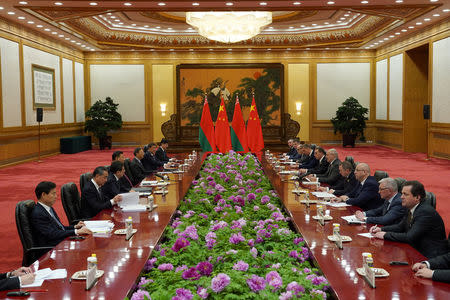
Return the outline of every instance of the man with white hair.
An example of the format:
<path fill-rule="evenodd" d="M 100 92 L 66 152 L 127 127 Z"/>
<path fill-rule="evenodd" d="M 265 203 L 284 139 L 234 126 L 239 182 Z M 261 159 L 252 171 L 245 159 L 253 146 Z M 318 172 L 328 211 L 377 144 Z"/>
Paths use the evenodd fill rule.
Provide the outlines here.
<path fill-rule="evenodd" d="M 330 185 L 335 185 L 333 184 L 337 183 L 341 176 L 339 170 L 340 161 L 338 158 L 338 152 L 334 149 L 329 149 L 326 154 L 326 158 L 329 163 L 328 169 L 327 169 L 326 173 L 321 175 L 317 175 L 317 177 L 320 183 L 326 183 Z M 311 179 L 310 175 L 309 174 L 309 179 Z"/>
<path fill-rule="evenodd" d="M 401 195 L 398 191 L 398 186 L 396 181 L 392 178 L 384 178 L 379 181 L 379 193 L 381 197 L 384 201 L 384 204 L 374 209 L 369 210 L 365 212 L 359 210 L 355 212 L 355 216 L 360 220 L 368 223 L 384 225 L 389 225 L 398 223 L 404 216 L 406 212 L 406 208 L 402 207 Z"/>
<path fill-rule="evenodd" d="M 359 163 L 356 167 L 355 171 L 355 175 L 356 179 L 360 182 L 351 192 L 336 198 L 332 199 L 332 201 L 339 202 L 345 202 L 350 205 L 359 206 L 362 210 L 368 210 L 373 209 L 379 207 L 383 203 L 379 193 L 378 194 L 379 185 L 374 176 L 370 176 L 370 170 L 369 166 L 365 163 Z"/>

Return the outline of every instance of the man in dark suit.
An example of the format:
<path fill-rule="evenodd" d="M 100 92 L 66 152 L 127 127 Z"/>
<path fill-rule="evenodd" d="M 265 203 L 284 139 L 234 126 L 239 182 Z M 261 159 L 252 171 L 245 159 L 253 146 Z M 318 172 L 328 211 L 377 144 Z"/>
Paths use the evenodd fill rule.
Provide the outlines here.
<path fill-rule="evenodd" d="M 131 162 L 130 167 L 134 180 L 133 185 L 137 185 L 148 175 L 153 173 L 150 171 L 145 170 L 145 169 L 141 161 L 141 160 L 144 156 L 144 152 L 142 148 L 139 147 L 134 150 L 134 156 L 135 156 Z"/>
<path fill-rule="evenodd" d="M 290 158 L 296 154 L 297 152 L 295 147 L 294 149 L 293 141 L 294 143 L 294 139 L 289 139 L 288 142 L 289 151 L 285 154 Z"/>
<path fill-rule="evenodd" d="M 104 195 L 100 188 L 105 184 L 108 178 L 108 173 L 106 168 L 102 166 L 95 168 L 93 173 L 93 177 L 90 181 L 86 183 L 83 189 L 81 196 L 81 211 L 84 215 L 85 218 L 92 218 L 104 209 L 108 209 L 122 200 L 121 195 L 116 195 L 111 199 Z"/>
<path fill-rule="evenodd" d="M 155 154 L 157 149 L 157 145 L 154 143 L 149 143 L 148 146 L 148 150 L 149 151 L 145 152 L 144 156 L 141 160 L 142 163 L 146 171 L 152 172 L 156 172 L 158 169 L 164 165 L 165 164 L 155 157 Z"/>
<path fill-rule="evenodd" d="M 374 209 L 369 210 L 365 212 L 359 210 L 355 212 L 355 216 L 360 220 L 369 223 L 384 225 L 388 225 L 395 224 L 401 221 L 405 214 L 406 210 L 401 204 L 402 202 L 400 193 L 398 193 L 398 186 L 396 181 L 392 178 L 384 178 L 379 181 L 379 193 L 381 197 L 384 201 L 384 204 Z"/>
<path fill-rule="evenodd" d="M 168 147 L 168 140 L 164 138 L 163 138 L 160 143 L 160 145 L 156 151 L 155 153 L 155 157 L 160 161 L 164 163 L 165 163 L 169 162 L 169 158 L 167 155 L 166 151 Z"/>
<path fill-rule="evenodd" d="M 446 252 L 448 253 L 433 258 L 426 261 L 421 262 L 414 264 L 412 268 L 416 276 L 426 278 L 430 278 L 434 281 L 438 281 L 443 282 L 450 283 L 450 252 Z"/>
<path fill-rule="evenodd" d="M 321 174 L 325 174 L 328 169 L 329 164 L 326 158 L 326 154 L 325 150 L 321 147 L 316 147 L 314 153 L 314 155 L 318 163 L 316 166 L 308 169 L 300 169 L 299 176 L 302 177 L 312 174 L 316 174 L 317 175 Z"/>
<path fill-rule="evenodd" d="M 121 193 L 126 193 L 130 191 L 130 190 L 122 186 L 120 180 L 124 175 L 125 171 L 123 163 L 119 161 L 113 161 L 110 167 L 109 173 L 107 181 L 101 188 L 102 193 L 109 199 L 113 198 L 117 195 Z"/>
<path fill-rule="evenodd" d="M 81 221 L 74 226 L 64 226 L 52 206 L 53 206 L 57 198 L 56 189 L 56 184 L 48 181 L 43 181 L 38 184 L 35 189 L 35 193 L 38 201 L 31 214 L 31 222 L 34 239 L 36 243 L 36 246 L 55 246 L 67 237 L 71 236 L 92 233 L 89 229 L 85 227 L 83 222 Z"/>
<path fill-rule="evenodd" d="M 301 168 L 307 169 L 312 168 L 316 166 L 318 162 L 316 158 L 315 159 L 314 151 L 313 147 L 309 144 L 304 144 L 302 148 L 303 154 L 304 156 L 305 154 L 306 158 L 299 166 Z"/>
<path fill-rule="evenodd" d="M 339 169 L 340 161 L 338 158 L 338 152 L 334 149 L 329 149 L 326 154 L 326 158 L 329 163 L 329 165 L 327 171 L 323 174 L 318 174 L 317 177 L 320 183 L 325 183 L 330 185 L 334 185 L 339 179 L 341 175 L 340 176 Z M 313 180 L 313 177 L 311 175 L 307 175 L 310 180 Z"/>
<path fill-rule="evenodd" d="M 406 208 L 408 212 L 401 222 L 393 225 L 385 226 L 381 228 L 374 226 L 369 230 L 376 238 L 399 242 L 407 243 L 419 251 L 423 255 L 428 258 L 433 258 L 448 253 L 448 246 L 445 231 L 444 223 L 441 217 L 431 205 L 424 203 L 426 195 L 424 187 L 419 181 L 406 181 L 403 186 L 402 191 L 402 206 Z"/>
<path fill-rule="evenodd" d="M 31 268 L 27 267 L 21 267 L 16 270 L 6 273 L 0 273 L 0 290 L 6 290 L 19 289 L 23 285 L 27 285 L 33 283 L 35 278 L 35 274 L 33 273 Z"/>
<path fill-rule="evenodd" d="M 356 179 L 360 182 L 352 191 L 346 194 L 336 198 L 332 199 L 332 201 L 339 202 L 345 202 L 351 205 L 358 206 L 364 210 L 368 210 L 379 207 L 383 202 L 378 192 L 379 188 L 379 184 L 373 176 L 370 176 L 370 170 L 369 166 L 365 163 L 359 163 L 356 167 L 355 171 L 355 175 Z"/>
<path fill-rule="evenodd" d="M 331 186 L 329 192 L 337 196 L 343 195 L 352 191 L 359 183 L 355 176 L 353 171 L 353 167 L 351 163 L 347 161 L 342 161 L 339 167 L 339 171 L 341 176 L 337 183 Z M 325 192 L 326 188 L 322 187 L 321 186 L 320 190 Z"/>
<path fill-rule="evenodd" d="M 294 138 L 292 144 L 292 150 L 293 148 L 291 155 L 289 155 L 289 158 L 292 160 L 296 160 L 300 158 L 301 156 L 302 155 L 298 152 L 298 148 L 300 144 L 300 140 L 298 138 Z"/>
<path fill-rule="evenodd" d="M 126 169 L 125 172 L 121 178 L 120 177 L 119 181 L 121 185 L 121 191 L 124 192 L 128 192 L 132 189 L 133 185 L 133 184 L 130 178 L 132 178 L 132 174 L 127 174 Z M 125 161 L 125 157 L 122 151 L 115 151 L 112 155 L 112 162 L 117 161 L 119 161 L 123 163 L 123 165 Z"/>

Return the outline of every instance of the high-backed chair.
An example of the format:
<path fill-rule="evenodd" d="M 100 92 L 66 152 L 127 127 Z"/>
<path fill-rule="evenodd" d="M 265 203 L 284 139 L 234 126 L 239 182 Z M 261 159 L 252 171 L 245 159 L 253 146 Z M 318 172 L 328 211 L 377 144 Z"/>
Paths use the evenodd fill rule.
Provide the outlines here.
<path fill-rule="evenodd" d="M 23 249 L 23 255 L 22 266 L 29 266 L 41 256 L 53 248 L 54 247 L 34 247 L 33 232 L 31 222 L 31 214 L 36 204 L 33 200 L 27 200 L 19 202 L 16 206 L 15 213 L 16 225 Z"/>
<path fill-rule="evenodd" d="M 382 171 L 378 170 L 376 172 L 375 170 L 374 176 L 378 183 L 381 179 L 389 177 L 388 173 L 386 171 Z"/>
<path fill-rule="evenodd" d="M 86 173 L 85 173 L 81 175 L 80 176 L 80 191 L 83 191 L 84 185 L 92 179 L 93 177 L 92 173 L 88 172 Z"/>
<path fill-rule="evenodd" d="M 398 177 L 394 179 L 396 182 L 398 186 L 398 192 L 401 193 L 402 191 L 403 185 L 406 181 L 406 179 L 399 177 Z"/>
<path fill-rule="evenodd" d="M 74 225 L 83 219 L 80 212 L 81 206 L 80 195 L 77 187 L 75 183 L 71 182 L 64 184 L 61 188 L 61 199 L 63 206 L 65 212 L 67 217 L 70 224 Z"/>
<path fill-rule="evenodd" d="M 346 156 L 345 158 L 345 162 L 346 161 L 350 162 L 353 168 L 354 171 L 356 167 L 353 156 Z"/>
<path fill-rule="evenodd" d="M 124 160 L 124 167 L 126 176 L 127 176 L 132 183 L 135 182 L 131 169 L 130 165 L 131 163 L 131 162 L 128 158 Z"/>
<path fill-rule="evenodd" d="M 434 193 L 427 191 L 426 192 L 425 203 L 426 203 L 432 206 L 432 207 L 436 209 L 436 197 Z"/>

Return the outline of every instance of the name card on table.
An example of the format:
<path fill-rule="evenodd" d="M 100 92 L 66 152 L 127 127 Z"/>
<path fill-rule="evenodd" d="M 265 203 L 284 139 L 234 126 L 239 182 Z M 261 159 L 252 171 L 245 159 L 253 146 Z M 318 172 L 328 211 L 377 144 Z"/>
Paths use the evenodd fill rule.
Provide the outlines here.
<path fill-rule="evenodd" d="M 87 270 L 86 271 L 86 286 L 85 290 L 89 290 L 94 286 L 97 281 L 98 280 L 96 276 L 97 270 L 97 268 L 93 267 L 95 268 L 90 268 Z"/>
<path fill-rule="evenodd" d="M 372 288 L 375 288 L 375 273 L 373 268 L 369 267 L 370 266 L 366 263 L 365 262 L 363 266 L 365 273 L 364 278 L 369 284 Z"/>
<path fill-rule="evenodd" d="M 339 249 L 343 249 L 343 245 L 342 236 L 341 237 L 340 233 L 336 233 L 334 234 L 335 238 L 335 243 Z"/>

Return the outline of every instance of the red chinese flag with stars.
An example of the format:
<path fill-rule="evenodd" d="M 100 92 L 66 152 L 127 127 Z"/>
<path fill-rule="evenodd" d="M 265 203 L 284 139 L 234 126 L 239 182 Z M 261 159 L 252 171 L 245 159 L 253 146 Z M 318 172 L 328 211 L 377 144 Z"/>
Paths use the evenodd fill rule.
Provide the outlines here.
<path fill-rule="evenodd" d="M 199 132 L 199 140 L 201 147 L 204 152 L 215 151 L 215 144 L 214 125 L 211 117 L 209 105 L 205 95 L 205 99 L 201 118 Z"/>
<path fill-rule="evenodd" d="M 226 111 L 223 98 L 222 96 L 215 127 L 215 139 L 217 148 L 219 152 L 226 153 L 231 150 L 231 143 L 230 128 Z"/>
<path fill-rule="evenodd" d="M 249 149 L 253 152 L 257 152 L 261 151 L 264 147 L 264 143 L 263 138 L 262 129 L 257 109 L 255 101 L 254 96 L 253 97 L 249 117 L 247 124 L 247 129 L 248 145 Z"/>
<path fill-rule="evenodd" d="M 245 125 L 242 114 L 241 108 L 238 97 L 237 95 L 235 105 L 233 117 L 231 129 L 231 139 L 233 150 L 238 151 L 248 152 L 247 141 L 247 137 Z"/>

